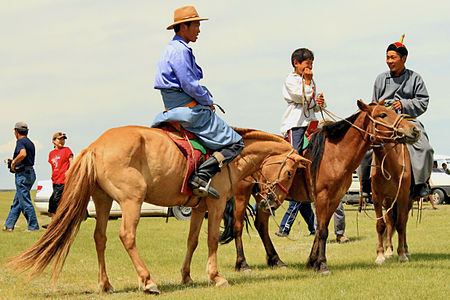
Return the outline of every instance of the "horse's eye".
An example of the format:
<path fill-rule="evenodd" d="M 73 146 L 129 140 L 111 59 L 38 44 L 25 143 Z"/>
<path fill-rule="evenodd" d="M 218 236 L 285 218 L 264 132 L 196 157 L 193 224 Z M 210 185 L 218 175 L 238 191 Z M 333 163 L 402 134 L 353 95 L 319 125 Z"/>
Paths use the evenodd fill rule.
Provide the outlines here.
<path fill-rule="evenodd" d="M 290 179 L 292 175 L 290 171 L 287 171 L 288 180 L 289 179 Z"/>
<path fill-rule="evenodd" d="M 381 113 L 380 116 L 380 118 L 384 118 L 388 116 L 387 115 L 386 113 Z"/>

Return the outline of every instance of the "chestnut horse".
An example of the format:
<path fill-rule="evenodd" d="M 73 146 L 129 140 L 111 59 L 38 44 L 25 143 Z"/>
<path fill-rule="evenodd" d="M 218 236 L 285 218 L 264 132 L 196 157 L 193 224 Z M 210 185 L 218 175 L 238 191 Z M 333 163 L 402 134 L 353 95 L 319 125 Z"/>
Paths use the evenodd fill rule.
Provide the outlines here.
<path fill-rule="evenodd" d="M 411 178 L 411 165 L 409 152 L 407 147 L 403 144 L 398 144 L 390 143 L 383 146 L 374 148 L 374 162 L 375 166 L 372 170 L 372 193 L 373 203 L 377 219 L 376 228 L 378 234 L 377 257 L 374 263 L 383 264 L 386 258 L 393 258 L 393 253 L 392 236 L 396 229 L 398 235 L 398 246 L 397 250 L 400 262 L 407 262 L 409 254 L 406 239 L 406 227 L 408 219 L 408 214 L 413 205 L 413 200 L 410 196 Z M 386 210 L 384 221 L 382 207 Z M 384 254 L 384 246 L 387 250 Z"/>
<path fill-rule="evenodd" d="M 29 271 L 29 277 L 41 273 L 54 258 L 53 273 L 54 285 L 68 254 L 70 247 L 84 217 L 89 200 L 91 195 L 95 204 L 97 215 L 94 237 L 96 246 L 99 270 L 98 285 L 101 292 L 114 291 L 106 272 L 105 261 L 106 229 L 113 198 L 119 203 L 122 211 L 122 221 L 119 236 L 133 263 L 145 292 L 159 294 L 157 286 L 141 258 L 136 247 L 136 229 L 139 221 L 141 205 L 146 202 L 162 206 L 193 206 L 186 255 L 181 271 L 183 284 L 193 283 L 190 274 L 191 259 L 198 242 L 198 238 L 205 212 L 208 211 L 208 251 L 207 272 L 210 280 L 218 286 L 228 285 L 227 280 L 219 274 L 217 267 L 217 253 L 220 223 L 227 199 L 232 197 L 232 187 L 238 182 L 249 175 L 259 171 L 267 180 L 263 195 L 273 200 L 282 201 L 291 185 L 295 171 L 309 162 L 294 151 L 291 145 L 278 136 L 259 131 L 247 129 L 236 129 L 245 142 L 245 147 L 239 156 L 213 178 L 212 184 L 221 195 L 220 199 L 190 197 L 180 193 L 186 166 L 186 159 L 178 148 L 162 129 L 133 126 L 109 129 L 87 148 L 82 151 L 69 170 L 63 195 L 58 209 L 48 228 L 40 239 L 31 247 L 18 256 L 10 260 L 9 264 L 16 270 Z"/>
<path fill-rule="evenodd" d="M 359 166 L 365 154 L 373 143 L 398 142 L 414 143 L 419 137 L 420 132 L 415 125 L 383 106 L 384 103 L 366 105 L 362 101 L 358 101 L 359 112 L 344 120 L 326 125 L 321 129 L 313 134 L 306 155 L 311 161 L 311 172 L 318 227 L 307 265 L 320 273 L 329 274 L 325 253 L 329 222 L 339 203 L 351 184 L 353 171 Z M 235 268 L 240 271 L 250 269 L 244 257 L 241 237 L 243 217 L 253 186 L 249 181 L 243 181 L 236 188 L 236 192 L 235 229 L 237 256 Z M 266 249 L 268 266 L 285 266 L 278 256 L 270 239 L 268 231 L 268 224 L 269 214 L 258 207 L 255 225 Z M 305 178 L 296 175 L 288 197 L 296 201 L 308 201 L 310 198 L 305 188 Z M 290 192 L 300 186 L 296 192 Z"/>

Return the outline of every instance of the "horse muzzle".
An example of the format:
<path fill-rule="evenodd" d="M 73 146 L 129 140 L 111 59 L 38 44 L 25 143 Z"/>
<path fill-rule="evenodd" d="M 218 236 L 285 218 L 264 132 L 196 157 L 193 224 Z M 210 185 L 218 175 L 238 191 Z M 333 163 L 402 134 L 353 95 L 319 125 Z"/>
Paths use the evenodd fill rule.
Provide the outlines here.
<path fill-rule="evenodd" d="M 403 132 L 403 136 L 399 141 L 408 143 L 409 144 L 413 144 L 419 140 L 421 135 L 421 130 L 419 129 L 415 126 L 414 126 L 407 132 Z"/>

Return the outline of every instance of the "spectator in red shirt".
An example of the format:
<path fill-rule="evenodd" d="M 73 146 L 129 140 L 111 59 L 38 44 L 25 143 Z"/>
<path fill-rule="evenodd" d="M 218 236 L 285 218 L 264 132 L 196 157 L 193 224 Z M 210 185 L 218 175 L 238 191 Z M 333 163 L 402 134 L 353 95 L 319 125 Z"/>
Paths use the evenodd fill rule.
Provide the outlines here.
<path fill-rule="evenodd" d="M 55 213 L 62 195 L 64 189 L 65 179 L 65 175 L 71 164 L 73 159 L 73 154 L 69 147 L 65 147 L 65 141 L 67 138 L 65 133 L 58 132 L 53 135 L 52 140 L 54 145 L 54 149 L 49 153 L 49 157 L 48 161 L 51 165 L 52 169 L 52 174 L 53 192 L 49 200 L 49 206 L 48 211 L 51 217 L 53 217 Z M 48 224 L 41 227 L 47 228 Z"/>

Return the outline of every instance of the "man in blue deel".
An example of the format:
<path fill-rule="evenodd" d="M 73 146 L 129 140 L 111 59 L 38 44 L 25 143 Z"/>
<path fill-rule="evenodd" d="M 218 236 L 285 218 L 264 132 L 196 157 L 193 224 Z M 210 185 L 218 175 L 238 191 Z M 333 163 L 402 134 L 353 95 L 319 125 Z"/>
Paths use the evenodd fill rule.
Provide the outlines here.
<path fill-rule="evenodd" d="M 189 179 L 189 183 L 193 189 L 193 193 L 198 196 L 219 198 L 217 191 L 209 185 L 211 179 L 223 166 L 231 161 L 242 151 L 244 144 L 241 136 L 237 133 L 215 114 L 212 96 L 206 87 L 198 83 L 203 77 L 202 69 L 197 65 L 192 50 L 188 45 L 191 42 L 195 42 L 200 31 L 200 21 L 207 20 L 206 18 L 200 18 L 194 6 L 185 6 L 174 10 L 174 23 L 167 27 L 168 30 L 174 29 L 175 35 L 165 48 L 158 62 L 154 88 L 160 90 L 166 110 L 157 115 L 152 125 L 153 128 L 164 122 L 179 122 L 184 129 L 195 134 L 204 146 L 215 151 L 211 157 L 201 164 Z"/>

